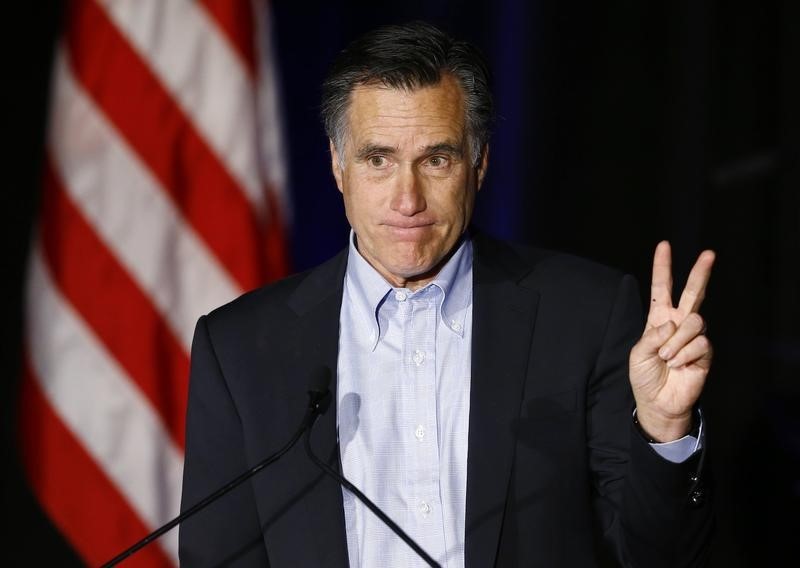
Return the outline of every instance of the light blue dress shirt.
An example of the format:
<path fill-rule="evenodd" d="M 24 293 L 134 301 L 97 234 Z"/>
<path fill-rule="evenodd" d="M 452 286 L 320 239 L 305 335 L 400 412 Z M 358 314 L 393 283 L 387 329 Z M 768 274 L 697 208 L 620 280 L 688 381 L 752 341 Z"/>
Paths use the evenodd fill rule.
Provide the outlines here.
<path fill-rule="evenodd" d="M 470 398 L 472 317 L 472 242 L 466 237 L 433 281 L 417 291 L 394 288 L 357 252 L 352 231 L 341 310 L 337 384 L 337 414 L 341 464 L 344 476 L 353 483 L 443 567 L 464 567 L 467 459 Z M 351 493 L 343 489 L 343 499 L 350 568 L 385 568 L 427 566 L 422 559 Z M 651 446 L 668 461 L 681 462 L 700 447 L 697 439 L 687 436 L 679 441 Z"/>
<path fill-rule="evenodd" d="M 471 368 L 472 243 L 465 239 L 432 282 L 417 291 L 394 288 L 355 251 L 352 234 L 341 311 L 337 394 L 340 455 L 344 475 L 360 489 L 442 566 L 464 566 L 464 551 L 468 427 Z M 351 567 L 399 567 L 426 566 L 418 555 L 345 489 L 343 495 L 349 558 Z"/>

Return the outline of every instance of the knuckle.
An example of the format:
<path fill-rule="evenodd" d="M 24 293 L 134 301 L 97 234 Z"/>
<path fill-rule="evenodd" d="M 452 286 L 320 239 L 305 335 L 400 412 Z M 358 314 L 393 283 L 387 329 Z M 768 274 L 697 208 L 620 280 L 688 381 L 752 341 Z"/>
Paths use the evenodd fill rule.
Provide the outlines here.
<path fill-rule="evenodd" d="M 698 330 L 702 330 L 705 323 L 703 317 L 696 313 L 692 313 L 687 316 L 686 321 L 692 328 L 696 328 Z"/>
<path fill-rule="evenodd" d="M 704 352 L 707 352 L 711 350 L 711 344 L 707 337 L 703 335 L 699 335 L 695 340 L 699 349 Z"/>
<path fill-rule="evenodd" d="M 640 339 L 635 345 L 640 349 L 645 349 L 650 348 L 661 343 L 657 330 L 649 330 L 644 333 Z"/>

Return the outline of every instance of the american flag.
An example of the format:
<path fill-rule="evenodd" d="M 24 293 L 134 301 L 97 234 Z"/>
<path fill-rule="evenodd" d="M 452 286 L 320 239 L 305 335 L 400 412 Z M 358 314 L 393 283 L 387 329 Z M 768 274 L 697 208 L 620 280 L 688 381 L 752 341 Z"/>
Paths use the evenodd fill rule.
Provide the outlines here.
<path fill-rule="evenodd" d="M 55 57 L 40 218 L 34 236 L 27 283 L 24 380 L 21 395 L 21 444 L 26 477 L 46 512 L 88 565 L 103 563 L 179 513 L 190 346 L 195 322 L 200 315 L 287 271 L 285 227 L 288 209 L 274 64 L 270 46 L 268 6 L 255 0 L 72 0 L 66 9 L 63 32 Z M 126 565 L 167 566 L 177 565 L 177 530 L 136 554 Z"/>

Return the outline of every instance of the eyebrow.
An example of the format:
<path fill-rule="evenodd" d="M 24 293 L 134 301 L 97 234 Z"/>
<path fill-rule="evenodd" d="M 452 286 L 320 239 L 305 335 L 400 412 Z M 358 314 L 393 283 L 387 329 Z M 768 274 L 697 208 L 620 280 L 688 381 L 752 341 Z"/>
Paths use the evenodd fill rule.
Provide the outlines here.
<path fill-rule="evenodd" d="M 463 158 L 463 151 L 460 146 L 449 142 L 444 142 L 436 144 L 430 145 L 423 148 L 423 154 L 428 155 L 442 153 L 448 154 L 459 158 Z M 356 160 L 364 160 L 374 154 L 384 154 L 391 155 L 397 153 L 397 148 L 394 147 L 368 143 L 360 148 L 356 154 Z"/>
<path fill-rule="evenodd" d="M 463 150 L 460 145 L 455 145 L 451 143 L 441 143 L 425 147 L 425 154 L 430 154 L 443 153 L 452 155 L 459 158 L 463 157 Z"/>
<path fill-rule="evenodd" d="M 367 144 L 358 149 L 355 157 L 359 160 L 365 160 L 369 156 L 375 154 L 392 154 L 396 153 L 397 149 L 390 146 L 384 146 L 376 144 Z"/>

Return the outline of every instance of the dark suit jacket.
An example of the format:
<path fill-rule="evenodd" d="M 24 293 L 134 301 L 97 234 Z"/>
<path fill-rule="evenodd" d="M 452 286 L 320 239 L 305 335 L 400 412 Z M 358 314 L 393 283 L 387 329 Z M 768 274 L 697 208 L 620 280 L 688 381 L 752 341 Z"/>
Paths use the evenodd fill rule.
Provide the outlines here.
<path fill-rule="evenodd" d="M 690 479 L 697 472 L 697 456 L 678 466 L 658 457 L 631 424 L 632 401 L 627 373 L 628 352 L 642 331 L 640 299 L 634 280 L 608 268 L 571 256 L 515 247 L 478 235 L 474 239 L 473 346 L 466 517 L 466 566 L 471 567 L 510 566 L 598 566 L 609 553 L 625 566 L 668 567 L 703 564 L 711 525 L 709 499 L 694 506 L 688 499 Z M 200 319 L 193 344 L 183 498 L 184 510 L 285 444 L 301 422 L 306 407 L 308 379 L 321 364 L 336 369 L 346 251 L 315 269 L 250 293 Z M 180 540 L 182 566 L 344 567 L 348 565 L 341 488 L 319 471 L 307 457 L 301 442 L 276 463 L 181 525 Z M 313 443 L 316 452 L 338 467 L 335 403 L 314 428 Z"/>

